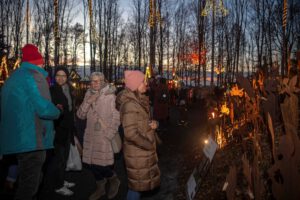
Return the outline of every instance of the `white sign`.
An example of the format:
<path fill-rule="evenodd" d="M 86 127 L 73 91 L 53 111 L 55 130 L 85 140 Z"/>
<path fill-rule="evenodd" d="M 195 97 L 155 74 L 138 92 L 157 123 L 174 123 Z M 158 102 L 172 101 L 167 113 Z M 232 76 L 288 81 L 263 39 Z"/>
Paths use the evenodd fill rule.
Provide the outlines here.
<path fill-rule="evenodd" d="M 187 196 L 188 200 L 192 200 L 194 197 L 196 193 L 196 186 L 197 186 L 194 176 L 194 171 L 196 170 L 194 170 L 189 179 L 187 183 Z"/>
<path fill-rule="evenodd" d="M 206 156 L 210 161 L 211 162 L 213 158 L 218 146 L 216 142 L 209 136 L 208 141 L 205 145 L 203 149 L 203 151 Z"/>

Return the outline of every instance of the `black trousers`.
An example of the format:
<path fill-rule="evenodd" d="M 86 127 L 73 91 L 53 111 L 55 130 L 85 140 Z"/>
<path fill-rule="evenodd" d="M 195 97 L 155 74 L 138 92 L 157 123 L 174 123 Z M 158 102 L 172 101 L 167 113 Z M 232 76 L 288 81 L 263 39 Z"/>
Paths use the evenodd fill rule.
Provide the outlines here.
<path fill-rule="evenodd" d="M 111 166 L 105 166 L 93 165 L 92 163 L 92 165 L 84 163 L 83 164 L 84 168 L 85 168 L 91 171 L 93 174 L 96 180 L 96 181 L 103 180 L 103 179 L 112 177 L 114 174 L 113 168 L 112 164 Z"/>
<path fill-rule="evenodd" d="M 46 152 L 47 151 L 43 150 L 41 151 L 36 151 L 17 154 L 18 165 L 19 169 L 19 173 L 18 186 L 15 197 L 16 200 L 33 200 L 38 190 L 42 177 L 42 167 L 45 161 L 46 156 Z"/>
<path fill-rule="evenodd" d="M 55 155 L 54 162 L 55 170 L 54 168 L 55 180 L 55 189 L 59 189 L 59 188 L 63 187 L 64 182 L 65 178 L 65 171 L 68 158 L 70 149 L 70 142 L 68 141 L 63 144 L 55 142 L 54 145 L 54 149 Z"/>

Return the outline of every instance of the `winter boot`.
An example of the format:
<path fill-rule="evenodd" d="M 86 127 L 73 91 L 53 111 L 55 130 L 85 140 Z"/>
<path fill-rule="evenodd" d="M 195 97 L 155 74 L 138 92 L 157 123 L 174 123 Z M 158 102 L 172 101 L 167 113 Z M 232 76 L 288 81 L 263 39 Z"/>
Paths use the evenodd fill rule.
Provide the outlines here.
<path fill-rule="evenodd" d="M 105 180 L 107 179 L 104 179 L 96 182 L 97 187 L 93 194 L 92 193 L 89 197 L 89 200 L 97 200 L 104 195 L 105 195 L 105 186 L 107 181 Z"/>
<path fill-rule="evenodd" d="M 120 184 L 120 180 L 118 179 L 117 175 L 114 174 L 112 177 L 108 178 L 108 188 L 107 195 L 108 199 L 112 199 L 113 198 L 117 195 L 119 188 Z"/>

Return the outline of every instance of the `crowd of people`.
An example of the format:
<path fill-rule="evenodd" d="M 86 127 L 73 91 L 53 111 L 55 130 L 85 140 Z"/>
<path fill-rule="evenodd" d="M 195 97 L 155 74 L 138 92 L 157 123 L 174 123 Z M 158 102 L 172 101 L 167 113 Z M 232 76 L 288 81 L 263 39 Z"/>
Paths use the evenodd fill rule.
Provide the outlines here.
<path fill-rule="evenodd" d="M 92 173 L 96 181 L 96 190 L 89 196 L 89 200 L 96 200 L 105 195 L 110 199 L 114 198 L 118 193 L 120 181 L 114 169 L 115 155 L 112 146 L 112 141 L 121 128 L 124 133 L 122 151 L 124 157 L 128 180 L 127 200 L 139 200 L 142 192 L 152 190 L 160 186 L 160 171 L 158 165 L 158 157 L 156 151 L 156 147 L 160 140 L 156 132 L 163 132 L 167 130 L 167 122 L 169 118 L 169 110 L 171 105 L 178 105 L 180 109 L 180 118 L 177 125 L 184 125 L 186 121 L 186 107 L 188 99 L 188 90 L 181 88 L 181 90 L 167 83 L 166 79 L 159 76 L 148 78 L 139 70 L 128 70 L 124 72 L 124 88 L 117 92 L 115 87 L 107 81 L 103 73 L 94 71 L 90 76 L 90 85 L 85 94 L 82 102 L 78 102 L 80 98 L 76 97 L 74 90 L 69 81 L 69 72 L 67 68 L 62 66 L 56 67 L 54 74 L 55 82 L 50 86 L 48 79 L 48 74 L 44 69 L 44 60 L 36 45 L 26 44 L 22 49 L 22 63 L 19 69 L 15 70 L 1 88 L 0 143 L 1 167 L 1 179 L 6 176 L 5 188 L 13 189 L 17 184 L 14 199 L 21 200 L 35 199 L 46 168 L 42 166 L 50 164 L 45 160 L 52 160 L 54 168 L 55 178 L 54 184 L 55 192 L 64 196 L 72 196 L 75 192 L 72 188 L 77 184 L 67 180 L 66 171 L 71 156 L 72 146 L 76 146 L 79 152 L 83 167 Z"/>
<path fill-rule="evenodd" d="M 53 156 L 55 179 L 55 192 L 64 196 L 72 196 L 75 191 L 71 189 L 77 184 L 67 180 L 66 170 L 71 154 L 71 147 L 76 145 L 81 155 L 83 167 L 92 173 L 96 181 L 96 190 L 89 196 L 90 200 L 100 199 L 105 194 L 110 200 L 117 195 L 120 181 L 114 169 L 114 152 L 112 146 L 112 141 L 121 127 L 124 133 L 122 149 L 127 173 L 127 180 L 128 190 L 126 199 L 131 200 L 140 199 L 141 193 L 145 191 L 150 191 L 160 186 L 160 171 L 158 165 L 158 157 L 156 151 L 157 145 L 160 141 L 156 131 L 165 131 L 167 122 L 169 118 L 169 108 L 171 104 L 179 104 L 184 108 L 186 97 L 168 86 L 166 79 L 159 77 L 147 79 L 143 72 L 136 70 L 128 70 L 124 72 L 125 88 L 117 93 L 116 88 L 108 82 L 102 72 L 93 72 L 90 77 L 90 88 L 86 91 L 83 101 L 78 104 L 74 91 L 69 81 L 69 70 L 65 67 L 56 67 L 54 74 L 55 82 L 51 87 L 47 81 L 48 74 L 44 69 L 44 60 L 36 45 L 26 44 L 22 49 L 22 63 L 19 69 L 15 70 L 1 88 L 0 143 L 1 166 L 8 167 L 4 171 L 1 167 L 1 177 L 5 173 L 7 187 L 12 188 L 17 185 L 14 199 L 21 200 L 36 199 L 39 186 L 43 178 L 43 167 L 48 156 Z M 86 121 L 82 140 L 78 135 L 77 119 Z"/>

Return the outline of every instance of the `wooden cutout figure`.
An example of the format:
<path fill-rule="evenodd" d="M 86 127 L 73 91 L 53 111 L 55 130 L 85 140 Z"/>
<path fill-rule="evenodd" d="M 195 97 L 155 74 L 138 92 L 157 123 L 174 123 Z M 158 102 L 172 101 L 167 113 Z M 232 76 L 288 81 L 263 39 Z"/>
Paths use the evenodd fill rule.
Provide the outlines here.
<path fill-rule="evenodd" d="M 254 191 L 254 195 L 256 200 L 260 200 L 264 199 L 265 190 L 263 182 L 261 177 L 261 173 L 260 173 L 258 160 L 259 158 L 256 154 L 254 157 L 253 164 L 253 168 L 252 166 L 253 172 L 252 172 Z"/>
<path fill-rule="evenodd" d="M 297 131 L 298 125 L 298 96 L 293 93 L 299 90 L 296 86 L 297 81 L 297 77 L 295 76 L 289 81 L 286 79 L 284 79 L 282 85 L 283 85 L 281 90 L 280 93 L 285 93 L 287 94 L 285 98 L 283 103 L 280 105 L 281 109 L 282 116 L 284 123 L 285 128 L 285 132 L 288 133 L 294 132 L 295 131 L 290 129 L 296 129 Z"/>
<path fill-rule="evenodd" d="M 229 173 L 226 177 L 226 181 L 228 184 L 228 185 L 226 189 L 226 196 L 228 200 L 234 200 L 235 198 L 236 185 L 237 179 L 236 181 L 237 177 L 236 166 L 231 166 L 229 172 Z"/>
<path fill-rule="evenodd" d="M 254 98 L 255 96 L 253 88 L 252 89 L 250 81 L 247 78 L 243 77 L 243 75 L 242 74 L 238 74 L 236 77 L 237 82 L 240 86 L 240 87 L 244 89 L 244 90 L 248 95 L 250 98 Z"/>
<path fill-rule="evenodd" d="M 233 86 L 230 92 L 230 95 L 233 96 L 237 96 L 242 97 L 244 94 L 243 89 L 239 89 L 237 85 L 236 85 L 234 86 Z"/>
<path fill-rule="evenodd" d="M 230 104 L 230 119 L 232 125 L 234 122 L 234 106 L 232 101 Z"/>
<path fill-rule="evenodd" d="M 271 135 L 272 143 L 272 149 L 273 159 L 275 159 L 275 136 L 274 132 L 273 125 L 271 117 L 269 113 L 267 113 L 267 115 L 268 127 Z"/>
<path fill-rule="evenodd" d="M 247 180 L 249 193 L 252 193 L 253 195 L 253 185 L 252 178 L 251 173 L 252 175 L 251 171 L 252 171 L 250 166 L 249 161 L 247 158 L 246 154 L 244 153 L 242 157 L 243 169 L 243 173 L 246 179 Z"/>
<path fill-rule="evenodd" d="M 276 153 L 275 164 L 267 171 L 272 181 L 272 191 L 275 199 L 282 200 L 288 199 L 289 200 L 300 200 L 300 176 L 296 162 L 294 155 L 293 157 L 294 150 L 294 146 L 291 135 L 284 135 L 280 137 L 279 144 L 278 152 Z"/>

